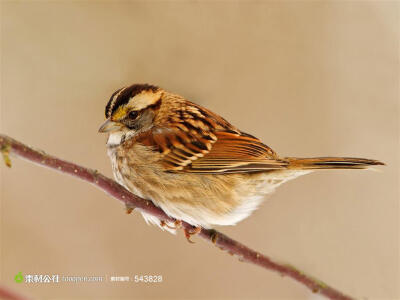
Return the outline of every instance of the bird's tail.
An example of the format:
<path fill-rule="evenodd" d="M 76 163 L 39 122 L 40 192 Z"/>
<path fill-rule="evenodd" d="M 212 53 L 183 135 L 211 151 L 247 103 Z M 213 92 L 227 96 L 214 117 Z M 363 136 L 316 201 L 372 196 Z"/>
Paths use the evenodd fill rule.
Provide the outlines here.
<path fill-rule="evenodd" d="M 365 169 L 377 165 L 386 165 L 378 160 L 366 159 L 362 158 L 340 157 L 326 157 L 304 158 L 288 157 L 284 159 L 289 163 L 288 168 L 291 169 L 312 170 L 315 169 Z"/>

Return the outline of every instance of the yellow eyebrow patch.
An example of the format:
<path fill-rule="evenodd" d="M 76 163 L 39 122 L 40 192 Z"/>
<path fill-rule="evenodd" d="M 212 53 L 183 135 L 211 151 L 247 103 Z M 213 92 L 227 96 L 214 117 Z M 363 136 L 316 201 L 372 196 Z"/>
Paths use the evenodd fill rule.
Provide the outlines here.
<path fill-rule="evenodd" d="M 124 118 L 128 112 L 128 107 L 124 105 L 119 107 L 118 108 L 114 113 L 112 116 L 112 118 L 115 122 L 116 121 L 120 120 Z"/>

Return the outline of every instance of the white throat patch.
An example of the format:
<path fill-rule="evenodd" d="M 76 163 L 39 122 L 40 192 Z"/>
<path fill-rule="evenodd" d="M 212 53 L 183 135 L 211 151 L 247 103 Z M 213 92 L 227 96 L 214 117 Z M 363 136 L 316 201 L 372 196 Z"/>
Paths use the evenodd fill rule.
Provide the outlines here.
<path fill-rule="evenodd" d="M 109 135 L 107 142 L 107 146 L 111 146 L 110 147 L 119 145 L 125 141 L 133 137 L 137 132 L 138 131 L 132 130 L 124 132 L 125 131 L 119 131 L 111 133 Z"/>
<path fill-rule="evenodd" d="M 110 146 L 116 146 L 121 144 L 121 143 L 125 138 L 125 133 L 121 131 L 116 132 L 110 133 L 107 141 L 107 145 Z"/>

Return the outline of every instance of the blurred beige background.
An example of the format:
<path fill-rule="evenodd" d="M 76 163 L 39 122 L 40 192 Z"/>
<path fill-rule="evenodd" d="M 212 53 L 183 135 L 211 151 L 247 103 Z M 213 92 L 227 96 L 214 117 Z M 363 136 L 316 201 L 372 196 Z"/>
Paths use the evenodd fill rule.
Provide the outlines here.
<path fill-rule="evenodd" d="M 379 172 L 349 171 L 325 171 L 302 177 L 283 186 L 251 217 L 235 227 L 221 228 L 223 232 L 278 260 L 288 262 L 343 291 L 361 299 L 399 299 L 399 2 L 368 1 L 306 2 L 210 2 L 1 1 L 1 132 L 55 155 L 98 170 L 111 176 L 111 170 L 105 147 L 105 136 L 96 132 L 104 117 L 104 107 L 112 91 L 135 82 L 153 83 L 184 96 L 221 114 L 243 130 L 258 136 L 281 155 L 294 156 L 344 155 L 379 159 L 389 164 Z M 149 226 L 136 214 L 126 216 L 122 204 L 90 185 L 14 158 L 12 170 L 1 165 L 1 282 L 36 299 L 313 299 L 317 298 L 292 280 L 241 262 L 196 238 L 194 245 L 188 244 L 182 234 L 174 236 Z M 112 283 L 17 284 L 12 280 L 18 271 L 28 274 L 52 274 L 86 276 L 125 276 L 161 274 L 165 280 L 160 284 Z"/>

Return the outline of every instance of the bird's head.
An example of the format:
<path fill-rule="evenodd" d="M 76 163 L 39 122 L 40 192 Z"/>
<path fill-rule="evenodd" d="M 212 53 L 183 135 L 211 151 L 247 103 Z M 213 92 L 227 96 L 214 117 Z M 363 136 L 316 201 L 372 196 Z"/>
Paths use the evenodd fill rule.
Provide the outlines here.
<path fill-rule="evenodd" d="M 106 120 L 99 129 L 99 132 L 104 133 L 106 132 L 118 137 L 125 139 L 126 135 L 132 136 L 137 133 L 151 128 L 155 116 L 161 103 L 162 89 L 152 85 L 146 84 L 134 84 L 128 87 L 122 88 L 113 93 L 106 107 L 105 112 Z"/>

